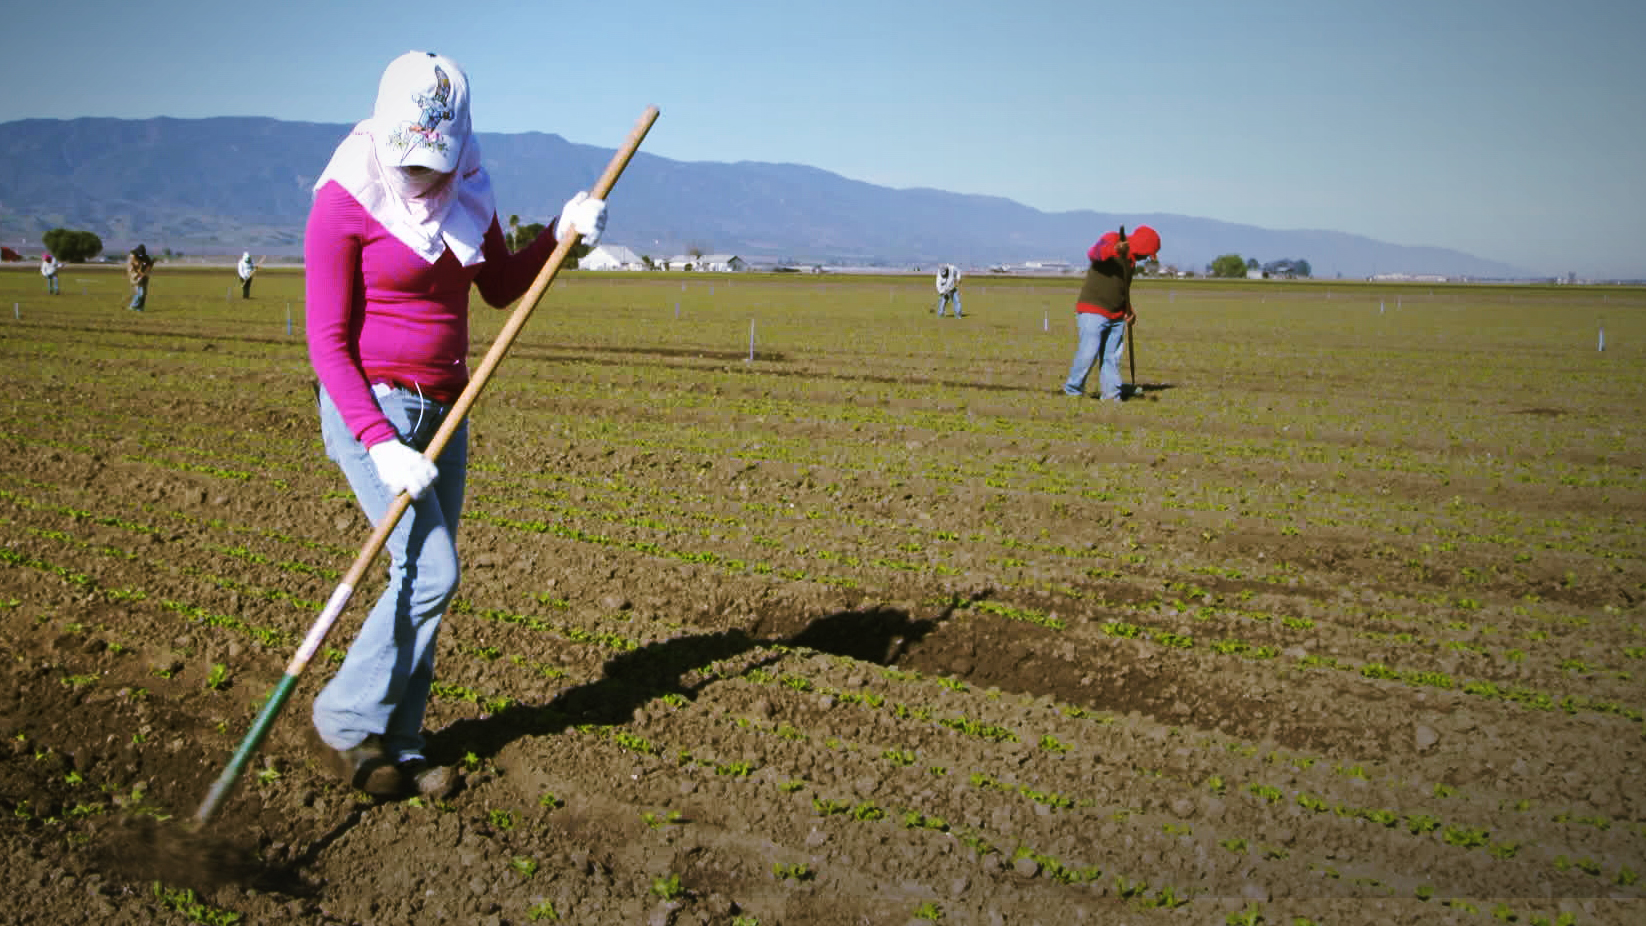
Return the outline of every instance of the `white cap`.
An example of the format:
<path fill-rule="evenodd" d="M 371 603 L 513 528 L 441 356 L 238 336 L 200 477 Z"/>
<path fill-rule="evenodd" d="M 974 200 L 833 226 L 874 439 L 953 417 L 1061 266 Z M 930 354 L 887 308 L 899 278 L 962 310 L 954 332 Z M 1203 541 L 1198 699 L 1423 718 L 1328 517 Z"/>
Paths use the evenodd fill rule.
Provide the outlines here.
<path fill-rule="evenodd" d="M 451 59 L 433 53 L 412 51 L 390 62 L 381 79 L 373 117 L 379 162 L 386 167 L 425 166 L 447 174 L 455 170 L 470 132 L 469 91 L 465 72 Z"/>

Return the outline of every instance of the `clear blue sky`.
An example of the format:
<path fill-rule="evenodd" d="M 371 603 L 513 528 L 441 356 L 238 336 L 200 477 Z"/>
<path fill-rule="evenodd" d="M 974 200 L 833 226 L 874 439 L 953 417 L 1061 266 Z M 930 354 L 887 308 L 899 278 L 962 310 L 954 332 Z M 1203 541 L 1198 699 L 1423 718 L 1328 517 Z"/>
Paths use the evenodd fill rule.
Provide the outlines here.
<path fill-rule="evenodd" d="M 814 3 L 628 2 L 228 3 L 191 0 L 135 4 L 90 0 L 65 7 L 36 1 L 9 9 L 0 41 L 0 122 L 23 118 L 257 115 L 289 120 L 351 123 L 369 114 L 382 66 L 412 48 L 449 54 L 470 72 L 479 131 L 558 133 L 571 141 L 615 148 L 648 104 L 663 112 L 644 150 L 682 161 L 770 161 L 806 164 L 876 184 L 1003 196 L 1043 210 L 1182 214 L 1281 229 L 1332 229 L 1395 242 L 1448 247 L 1544 273 L 1646 277 L 1646 4 L 1609 0 L 1426 0 L 1261 0 L 1240 4 L 1195 0 L 1130 6 L 1093 0 L 1033 0 L 1012 4 L 895 0 Z"/>

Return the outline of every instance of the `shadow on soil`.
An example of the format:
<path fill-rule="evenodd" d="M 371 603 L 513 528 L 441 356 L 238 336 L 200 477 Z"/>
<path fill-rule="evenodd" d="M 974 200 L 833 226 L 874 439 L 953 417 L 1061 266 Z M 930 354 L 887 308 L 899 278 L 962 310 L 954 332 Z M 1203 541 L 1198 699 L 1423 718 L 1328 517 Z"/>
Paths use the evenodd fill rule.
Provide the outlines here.
<path fill-rule="evenodd" d="M 791 635 L 771 637 L 758 635 L 764 622 L 757 621 L 752 631 L 741 628 L 677 638 L 647 645 L 607 661 L 602 679 L 565 691 L 543 706 L 515 705 L 487 718 L 459 721 L 429 736 L 426 746 L 431 762 L 448 766 L 470 752 L 480 758 L 492 758 L 509 743 L 524 737 L 553 735 L 582 723 L 617 724 L 629 721 L 640 706 L 670 693 L 692 699 L 715 678 L 688 683 L 684 676 L 710 665 L 770 645 L 801 647 L 881 665 L 893 664 L 939 626 L 984 594 L 968 599 L 957 597 L 936 617 L 915 620 L 906 612 L 890 608 L 844 611 L 818 618 Z M 746 667 L 752 669 L 776 660 L 775 656 Z"/>

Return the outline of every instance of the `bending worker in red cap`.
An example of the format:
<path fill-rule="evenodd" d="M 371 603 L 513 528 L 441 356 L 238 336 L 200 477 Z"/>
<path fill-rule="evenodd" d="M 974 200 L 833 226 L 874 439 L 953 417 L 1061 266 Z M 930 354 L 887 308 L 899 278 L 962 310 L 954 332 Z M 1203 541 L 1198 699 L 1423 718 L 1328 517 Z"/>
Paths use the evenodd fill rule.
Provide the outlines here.
<path fill-rule="evenodd" d="M 1139 226 L 1128 240 L 1115 232 L 1106 232 L 1088 252 L 1090 263 L 1076 306 L 1078 344 L 1063 391 L 1067 396 L 1082 396 L 1092 367 L 1101 358 L 1099 381 L 1101 400 L 1120 402 L 1127 394 L 1137 395 L 1135 383 L 1129 391 L 1123 386 L 1120 363 L 1129 325 L 1135 317 L 1129 294 L 1136 259 L 1156 256 L 1160 246 L 1160 236 L 1149 226 Z"/>

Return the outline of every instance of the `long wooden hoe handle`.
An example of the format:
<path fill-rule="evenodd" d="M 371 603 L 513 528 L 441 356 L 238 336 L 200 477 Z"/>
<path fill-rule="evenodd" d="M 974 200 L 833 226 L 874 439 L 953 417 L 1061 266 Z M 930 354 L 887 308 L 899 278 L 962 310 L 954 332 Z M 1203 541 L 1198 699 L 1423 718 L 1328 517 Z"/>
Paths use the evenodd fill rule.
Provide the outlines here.
<path fill-rule="evenodd" d="M 1125 331 L 1125 340 L 1130 370 L 1130 382 L 1134 391 L 1138 389 L 1136 376 L 1134 339 L 1135 317 L 1128 319 Z M 1125 243 L 1126 239 L 1125 225 L 1121 225 L 1119 229 L 1119 240 Z M 1129 286 L 1128 288 L 1128 300 L 1129 298 Z"/>
<path fill-rule="evenodd" d="M 296 682 L 347 605 L 353 593 L 412 501 L 404 492 L 397 496 L 332 594 L 228 764 L 211 788 L 193 820 L 196 830 L 205 826 L 230 792 L 253 754 L 267 735 L 277 714 L 296 687 Z M 512 314 L 424 452 L 430 461 L 436 460 L 484 388 L 582 235 L 574 227 L 560 230 L 556 248 Z M 647 109 L 589 193 L 593 198 L 606 199 L 660 113 L 655 105 Z"/>

